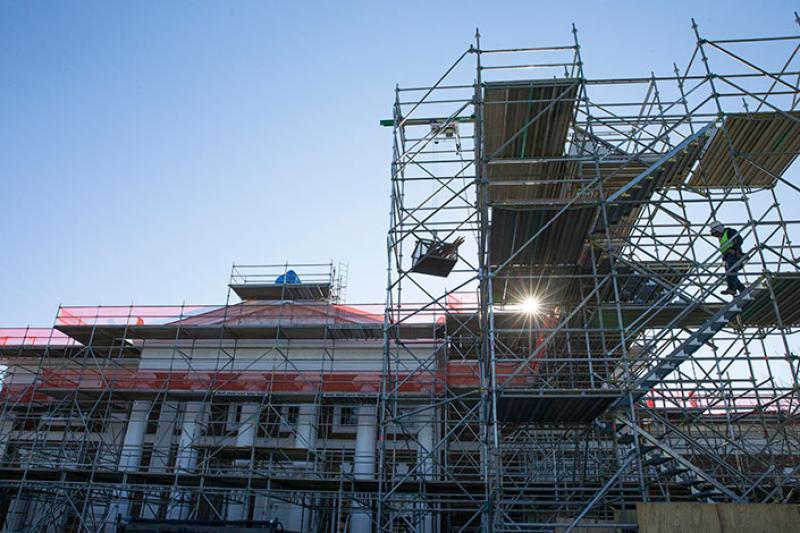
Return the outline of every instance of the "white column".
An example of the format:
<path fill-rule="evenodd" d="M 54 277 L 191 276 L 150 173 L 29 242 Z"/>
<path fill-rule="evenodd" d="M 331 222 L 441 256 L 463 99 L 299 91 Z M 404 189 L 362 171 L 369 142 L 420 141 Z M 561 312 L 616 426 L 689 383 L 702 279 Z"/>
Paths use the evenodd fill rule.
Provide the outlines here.
<path fill-rule="evenodd" d="M 359 479 L 373 479 L 375 474 L 376 441 L 377 427 L 377 409 L 375 405 L 361 405 L 358 409 L 358 425 L 356 437 L 356 445 L 354 459 L 354 478 Z M 351 533 L 368 533 L 372 532 L 371 513 L 369 508 L 360 505 L 354 501 L 351 517 Z"/>
<path fill-rule="evenodd" d="M 295 435 L 295 447 L 313 450 L 316 448 L 318 421 L 318 405 L 314 404 L 304 404 L 299 407 Z"/>
<path fill-rule="evenodd" d="M 269 520 L 275 518 L 266 514 L 267 512 L 268 498 L 265 494 L 261 493 L 256 493 L 253 503 L 253 507 L 252 520 L 256 521 Z"/>
<path fill-rule="evenodd" d="M 297 422 L 295 426 L 295 437 L 294 444 L 295 448 L 313 451 L 316 449 L 318 430 L 318 404 L 301 404 L 298 410 Z M 289 523 L 286 529 L 292 529 L 300 531 L 306 531 L 310 529 L 312 519 L 311 502 L 306 500 L 300 505 L 290 504 Z M 308 470 L 309 464 L 305 461 L 299 461 L 294 464 L 298 471 Z"/>
<path fill-rule="evenodd" d="M 29 499 L 20 494 L 19 494 L 12 500 L 7 513 L 3 530 L 4 533 L 15 533 L 25 531 L 26 519 L 31 503 Z"/>
<path fill-rule="evenodd" d="M 238 424 L 236 442 L 236 446 L 242 448 L 249 448 L 254 445 L 260 416 L 261 408 L 260 404 L 245 404 L 241 406 Z M 247 510 L 246 502 L 237 502 L 228 503 L 227 516 L 228 520 L 246 520 Z M 235 463 L 237 467 L 242 468 L 250 464 L 249 460 L 237 460 Z M 245 491 L 239 496 L 245 499 L 249 497 L 249 493 Z"/>
<path fill-rule="evenodd" d="M 123 443 L 119 464 L 119 469 L 126 472 L 136 471 L 139 466 L 142 454 L 142 447 L 146 430 L 148 417 L 152 406 L 152 402 L 148 400 L 135 400 L 133 403 Z"/>
<path fill-rule="evenodd" d="M 55 511 L 51 511 L 55 516 L 49 524 L 47 524 L 47 533 L 61 533 L 66 530 L 67 518 L 71 509 L 68 504 L 62 502 Z M 52 502 L 48 502 L 49 505 Z"/>
<path fill-rule="evenodd" d="M 68 504 L 60 504 L 57 509 L 49 511 L 56 517 L 49 521 L 49 523 L 43 528 L 46 533 L 60 533 L 66 530 L 66 521 L 70 510 Z M 48 502 L 47 505 L 52 505 L 52 502 Z"/>
<path fill-rule="evenodd" d="M 177 423 L 180 403 L 176 401 L 164 401 L 161 405 L 158 422 L 154 438 L 152 455 L 150 461 L 150 472 L 167 472 L 170 465 L 170 456 L 173 442 L 175 438 L 175 430 Z M 157 489 L 149 494 L 146 503 L 143 507 L 142 518 L 154 519 L 158 517 L 164 491 Z"/>
<path fill-rule="evenodd" d="M 244 404 L 241 408 L 237 433 L 237 438 L 236 445 L 239 447 L 251 447 L 254 445 L 261 412 L 261 408 L 260 404 Z"/>
<path fill-rule="evenodd" d="M 166 401 L 162 403 L 156 431 L 154 436 L 153 453 L 150 462 L 150 470 L 153 472 L 164 472 L 168 469 L 171 449 L 175 434 L 175 429 L 177 422 L 180 403 L 174 401 Z"/>
<path fill-rule="evenodd" d="M 432 479 L 432 475 L 434 471 L 434 459 L 432 454 L 433 446 L 433 437 L 434 429 L 433 422 L 429 420 L 424 420 L 420 422 L 417 435 L 418 445 L 418 455 L 417 459 L 418 465 L 417 471 L 420 476 L 425 479 Z"/>
<path fill-rule="evenodd" d="M 21 531 L 28 508 L 27 501 L 22 499 L 17 495 L 12 500 L 6 515 L 5 523 L 2 532 L 12 532 Z M 0 459 L 4 458 L 11 432 L 13 429 L 13 413 L 6 412 L 0 422 Z"/>
<path fill-rule="evenodd" d="M 134 472 L 138 470 L 141 460 L 143 444 L 146 432 L 148 418 L 152 405 L 151 400 L 134 400 L 131 409 L 122 446 L 118 467 L 121 472 Z M 126 517 L 128 513 L 128 492 L 123 490 L 115 493 L 115 500 L 111 504 L 105 519 L 105 531 L 114 531 L 118 516 Z"/>
<path fill-rule="evenodd" d="M 376 446 L 377 424 L 377 409 L 375 405 L 361 405 L 358 409 L 358 425 L 356 439 L 356 446 L 354 460 L 354 473 L 356 479 L 374 479 L 375 469 Z"/>
<path fill-rule="evenodd" d="M 434 447 L 434 426 L 433 415 L 424 412 L 419 418 L 417 437 L 418 443 L 417 466 L 417 474 L 424 479 L 433 479 L 434 467 L 434 457 L 431 453 Z M 420 526 L 420 533 L 433 533 L 433 518 L 430 512 L 430 507 L 427 503 L 423 503 L 422 511 L 426 513 L 422 519 Z"/>
<path fill-rule="evenodd" d="M 193 471 L 196 465 L 197 457 L 197 451 L 193 446 L 199 437 L 205 414 L 205 403 L 197 401 L 187 402 L 184 406 L 183 420 L 175 467 L 177 473 L 189 473 Z M 173 501 L 166 516 L 171 519 L 187 519 L 190 512 L 190 494 L 177 490 L 173 495 Z"/>
<path fill-rule="evenodd" d="M 5 455 L 14 425 L 14 414 L 11 412 L 6 412 L 0 419 L 0 465 L 4 464 L 4 459 Z"/>

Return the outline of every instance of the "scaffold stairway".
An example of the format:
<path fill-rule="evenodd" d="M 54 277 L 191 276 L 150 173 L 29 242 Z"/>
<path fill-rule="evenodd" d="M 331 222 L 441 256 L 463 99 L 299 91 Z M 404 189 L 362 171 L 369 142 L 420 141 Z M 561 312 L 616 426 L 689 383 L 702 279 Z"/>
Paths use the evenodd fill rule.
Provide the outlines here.
<path fill-rule="evenodd" d="M 668 355 L 657 361 L 650 370 L 634 381 L 630 394 L 618 400 L 615 404 L 620 405 L 629 401 L 635 401 L 639 400 L 676 369 L 702 346 L 707 342 L 739 315 L 747 304 L 754 300 L 756 291 L 760 290 L 761 282 L 760 278 L 726 304 Z"/>
<path fill-rule="evenodd" d="M 627 216 L 648 199 L 659 186 L 663 185 L 663 180 L 681 157 L 686 157 L 691 153 L 695 153 L 707 143 L 716 123 L 710 122 L 689 136 L 673 148 L 664 154 L 656 161 L 618 190 L 609 196 L 607 202 L 610 206 L 607 215 L 609 225 L 617 224 L 621 219 Z M 598 232 L 605 229 L 604 223 L 597 227 Z"/>
<path fill-rule="evenodd" d="M 721 498 L 739 499 L 736 494 L 714 477 L 699 468 L 671 447 L 665 441 L 669 431 L 660 437 L 656 437 L 624 417 L 620 417 L 620 423 L 617 427 L 617 441 L 623 445 L 634 446 L 638 437 L 638 451 L 640 464 L 644 470 L 643 474 L 653 479 L 658 483 L 674 489 L 688 489 L 688 494 L 685 498 L 697 501 L 706 501 Z"/>

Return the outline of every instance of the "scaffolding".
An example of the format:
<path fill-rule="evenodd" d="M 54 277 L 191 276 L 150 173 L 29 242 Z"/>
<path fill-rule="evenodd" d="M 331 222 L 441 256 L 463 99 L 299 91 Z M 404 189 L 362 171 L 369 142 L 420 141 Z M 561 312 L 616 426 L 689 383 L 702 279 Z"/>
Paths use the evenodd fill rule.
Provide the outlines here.
<path fill-rule="evenodd" d="M 327 264 L 233 265 L 227 299 L 223 305 L 119 306 L 60 306 L 53 328 L 0 328 L 0 353 L 4 366 L 0 423 L 0 496 L 3 531 L 197 531 L 223 527 L 236 531 L 340 531 L 351 527 L 356 485 L 375 493 L 374 469 L 377 396 L 381 381 L 384 305 L 348 305 L 343 302 L 346 266 Z"/>
<path fill-rule="evenodd" d="M 210 305 L 60 306 L 52 328 L 0 328 L 0 516 L 3 531 L 197 531 L 223 527 L 233 531 L 397 532 L 635 530 L 641 502 L 798 503 L 800 486 L 797 341 L 800 316 L 797 232 L 792 201 L 800 188 L 793 164 L 800 150 L 800 36 L 706 40 L 693 23 L 696 40 L 687 64 L 668 75 L 596 80 L 585 75 L 577 31 L 565 46 L 483 49 L 479 35 L 432 86 L 396 88 L 393 117 L 383 122 L 394 134 L 385 304 L 347 304 L 345 265 L 324 264 L 233 265 L 225 303 Z M 709 225 L 715 219 L 740 232 L 745 242 L 738 272 L 746 289 L 732 298 L 719 295 L 727 276 Z"/>
<path fill-rule="evenodd" d="M 800 284 L 793 199 L 800 190 L 792 164 L 800 151 L 800 35 L 707 40 L 692 20 L 696 41 L 687 64 L 668 75 L 595 80 L 585 75 L 577 29 L 563 46 L 503 49 L 484 49 L 479 35 L 432 86 L 396 87 L 392 119 L 381 122 L 393 129 L 384 380 L 381 392 L 379 478 L 375 523 L 379 531 L 572 531 L 577 527 L 636 529 L 635 502 L 798 502 L 798 340 Z M 726 270 L 709 227 L 717 219 L 744 237 L 744 254 L 735 267 L 747 286 L 739 295 L 725 299 Z M 439 316 L 433 350 L 414 342 L 412 318 Z M 420 268 L 420 250 L 440 247 L 451 253 L 447 270 Z M 412 379 L 431 383 L 413 396 L 402 388 Z"/>

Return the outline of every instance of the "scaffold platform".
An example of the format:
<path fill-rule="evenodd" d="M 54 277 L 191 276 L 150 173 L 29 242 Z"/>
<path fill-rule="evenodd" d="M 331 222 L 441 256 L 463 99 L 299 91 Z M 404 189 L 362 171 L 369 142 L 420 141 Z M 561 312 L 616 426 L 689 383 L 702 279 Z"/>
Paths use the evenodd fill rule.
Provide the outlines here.
<path fill-rule="evenodd" d="M 272 283 L 250 283 L 246 284 L 232 284 L 228 286 L 243 300 L 253 301 L 304 300 L 316 301 L 325 300 L 329 298 L 331 294 L 331 283 L 304 283 L 288 284 L 284 283 L 280 284 Z"/>
<path fill-rule="evenodd" d="M 500 422 L 506 423 L 529 424 L 587 424 L 592 422 L 620 397 L 618 393 L 595 390 L 573 390 L 551 391 L 502 392 L 498 397 L 497 404 L 497 417 Z"/>
<path fill-rule="evenodd" d="M 687 186 L 697 188 L 726 189 L 742 187 L 747 188 L 772 188 L 783 175 L 800 152 L 800 112 L 774 112 L 732 113 L 725 116 L 724 125 L 727 136 L 721 127 L 717 129 L 705 154 L 696 170 L 689 179 Z M 731 152 L 731 148 L 737 156 L 735 168 Z"/>

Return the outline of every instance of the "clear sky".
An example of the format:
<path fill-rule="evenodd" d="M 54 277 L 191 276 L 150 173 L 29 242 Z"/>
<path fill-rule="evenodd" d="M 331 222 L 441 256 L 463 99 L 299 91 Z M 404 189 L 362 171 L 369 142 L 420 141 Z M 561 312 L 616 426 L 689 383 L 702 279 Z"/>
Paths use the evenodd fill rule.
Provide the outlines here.
<path fill-rule="evenodd" d="M 525 2 L 178 2 L 39 2 L 7 1 L 0 3 L 0 251 L 0 326 L 51 325 L 58 304 L 223 303 L 231 264 L 341 260 L 350 263 L 348 297 L 351 302 L 383 302 L 385 278 L 385 234 L 388 223 L 388 184 L 391 136 L 378 120 L 390 117 L 394 85 L 431 84 L 469 44 L 478 25 L 486 47 L 529 46 L 570 43 L 570 22 L 577 23 L 588 77 L 669 74 L 673 60 L 685 64 L 694 43 L 689 17 L 695 16 L 705 36 L 716 37 L 796 33 L 792 2 L 599 2 Z"/>

